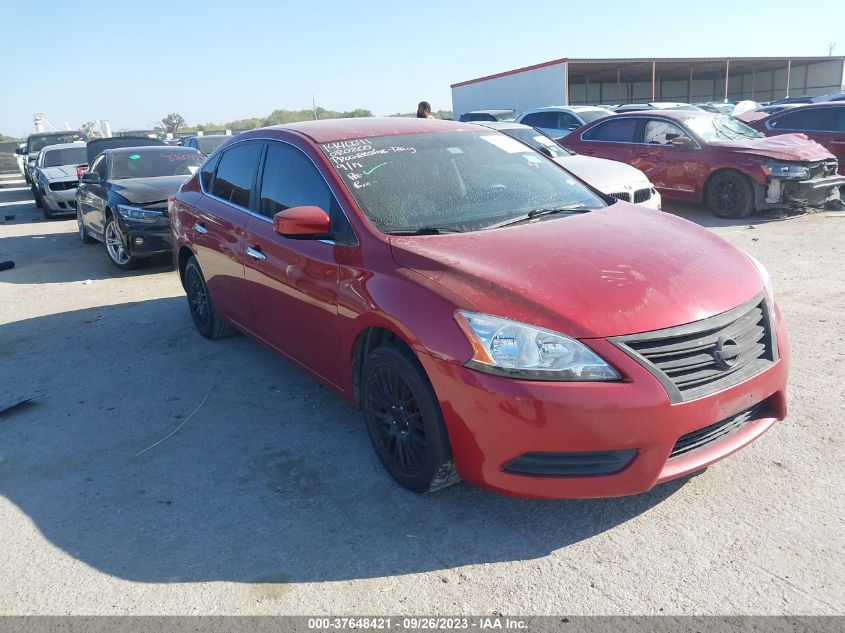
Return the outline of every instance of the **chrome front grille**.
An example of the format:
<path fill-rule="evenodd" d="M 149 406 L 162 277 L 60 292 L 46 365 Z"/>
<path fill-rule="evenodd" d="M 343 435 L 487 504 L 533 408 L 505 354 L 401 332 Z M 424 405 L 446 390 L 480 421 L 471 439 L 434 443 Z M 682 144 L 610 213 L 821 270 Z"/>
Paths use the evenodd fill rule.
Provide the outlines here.
<path fill-rule="evenodd" d="M 53 191 L 64 191 L 72 189 L 76 189 L 78 185 L 78 181 L 59 181 L 57 182 L 50 182 L 48 186 Z"/>
<path fill-rule="evenodd" d="M 630 202 L 630 194 L 626 192 L 615 192 L 617 193 L 613 193 L 607 194 L 612 197 L 623 201 Z"/>
<path fill-rule="evenodd" d="M 727 388 L 763 371 L 777 359 L 777 348 L 768 307 L 761 293 L 751 301 L 730 311 L 690 324 L 650 332 L 611 338 L 611 341 L 649 370 L 665 386 L 672 402 L 682 402 L 696 399 Z"/>

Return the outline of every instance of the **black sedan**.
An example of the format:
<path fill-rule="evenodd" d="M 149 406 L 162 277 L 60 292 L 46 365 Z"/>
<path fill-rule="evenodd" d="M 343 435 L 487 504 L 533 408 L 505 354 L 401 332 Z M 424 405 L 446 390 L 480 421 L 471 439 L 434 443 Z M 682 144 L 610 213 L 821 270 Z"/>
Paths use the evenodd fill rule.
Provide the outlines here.
<path fill-rule="evenodd" d="M 204 156 L 196 149 L 163 146 L 109 149 L 100 153 L 82 176 L 76 195 L 77 218 L 80 238 L 87 244 L 96 240 L 103 242 L 110 260 L 120 269 L 130 269 L 152 255 L 170 251 L 170 229 L 167 208 L 167 200 L 201 165 Z"/>

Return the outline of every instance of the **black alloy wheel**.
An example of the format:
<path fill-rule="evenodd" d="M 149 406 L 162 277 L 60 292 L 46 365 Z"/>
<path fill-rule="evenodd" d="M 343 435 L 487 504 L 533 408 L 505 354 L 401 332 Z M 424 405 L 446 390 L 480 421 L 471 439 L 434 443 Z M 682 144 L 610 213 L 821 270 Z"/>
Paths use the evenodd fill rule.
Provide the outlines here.
<path fill-rule="evenodd" d="M 708 206 L 716 216 L 730 219 L 747 217 L 752 213 L 755 207 L 754 202 L 754 189 L 746 176 L 737 172 L 727 171 L 716 175 L 708 186 L 706 196 Z"/>
<path fill-rule="evenodd" d="M 202 336 L 211 339 L 217 339 L 234 333 L 234 329 L 217 315 L 206 284 L 203 274 L 195 257 L 192 256 L 185 265 L 184 276 L 184 284 L 187 296 L 188 305 L 191 316 L 196 328 Z"/>
<path fill-rule="evenodd" d="M 398 483 L 415 492 L 431 492 L 459 481 L 439 403 L 421 365 L 411 350 L 401 343 L 392 342 L 375 349 L 367 359 L 362 373 L 361 396 L 367 430 L 376 453 L 386 470 Z"/>

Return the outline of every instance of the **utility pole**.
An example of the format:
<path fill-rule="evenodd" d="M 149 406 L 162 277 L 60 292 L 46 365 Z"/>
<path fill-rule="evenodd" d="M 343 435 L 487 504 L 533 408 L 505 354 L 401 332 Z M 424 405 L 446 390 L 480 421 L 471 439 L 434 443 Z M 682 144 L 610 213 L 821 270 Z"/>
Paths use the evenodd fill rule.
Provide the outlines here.
<path fill-rule="evenodd" d="M 317 113 L 315 97 L 314 93 L 312 93 L 312 105 L 314 120 L 316 121 L 318 117 L 317 118 Z"/>

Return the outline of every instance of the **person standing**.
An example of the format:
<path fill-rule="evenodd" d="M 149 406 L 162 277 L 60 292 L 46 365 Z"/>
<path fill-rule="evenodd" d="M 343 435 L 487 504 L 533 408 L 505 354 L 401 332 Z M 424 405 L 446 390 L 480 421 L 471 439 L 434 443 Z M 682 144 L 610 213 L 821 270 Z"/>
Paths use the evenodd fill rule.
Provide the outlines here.
<path fill-rule="evenodd" d="M 422 101 L 418 104 L 417 113 L 417 118 L 432 119 L 436 118 L 431 114 L 431 108 L 430 104 L 426 101 Z"/>

